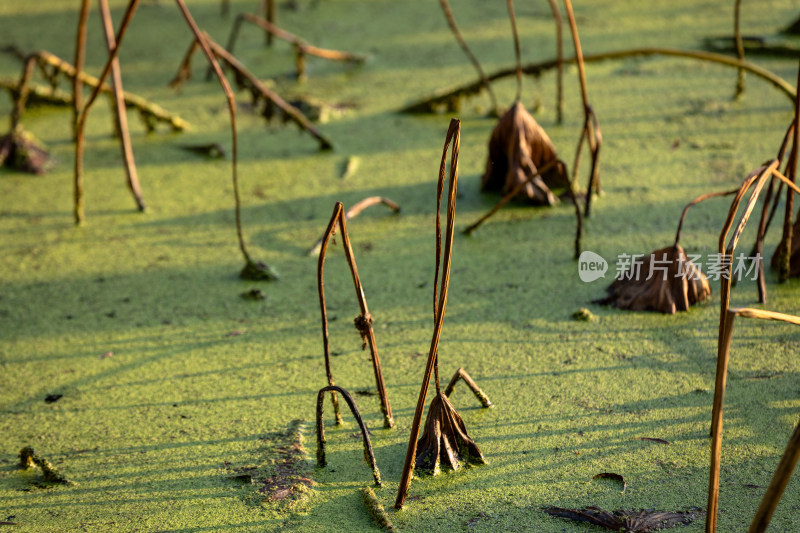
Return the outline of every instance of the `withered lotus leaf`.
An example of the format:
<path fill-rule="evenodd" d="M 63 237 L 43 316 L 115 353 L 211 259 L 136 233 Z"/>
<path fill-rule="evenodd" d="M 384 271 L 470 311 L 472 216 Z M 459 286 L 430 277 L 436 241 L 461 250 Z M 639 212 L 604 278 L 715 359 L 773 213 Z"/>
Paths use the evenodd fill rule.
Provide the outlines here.
<path fill-rule="evenodd" d="M 612 305 L 617 308 L 638 311 L 656 311 L 672 315 L 678 311 L 687 311 L 691 306 L 710 297 L 711 291 L 707 277 L 691 262 L 680 245 L 676 244 L 652 252 L 638 261 L 634 261 L 630 268 L 614 281 L 607 289 L 607 297 L 594 301 L 603 305 Z"/>
<path fill-rule="evenodd" d="M 474 441 L 468 435 L 464 422 L 446 396 L 441 392 L 436 394 L 430 405 L 423 433 L 418 442 L 415 463 L 417 470 L 434 475 L 440 472 L 440 463 L 443 463 L 456 471 L 462 462 L 473 464 L 485 464 L 485 460 L 480 450 Z"/>
<path fill-rule="evenodd" d="M 544 512 L 554 516 L 597 525 L 613 531 L 629 533 L 649 533 L 658 531 L 678 525 L 687 525 L 703 512 L 699 511 L 673 512 L 646 510 L 635 511 L 621 510 L 610 512 L 596 506 L 590 506 L 582 509 L 571 509 L 555 507 L 543 507 Z"/>
<path fill-rule="evenodd" d="M 21 127 L 17 127 L 4 136 L 0 137 L 0 166 L 5 166 L 18 171 L 33 174 L 44 174 L 50 161 L 50 155 L 29 132 L 24 131 Z"/>
<path fill-rule="evenodd" d="M 552 205 L 558 202 L 553 190 L 570 186 L 565 167 L 558 158 L 554 145 L 545 131 L 518 100 L 499 120 L 492 133 L 489 142 L 489 152 L 485 172 L 482 177 L 481 190 L 485 192 L 500 191 L 504 196 L 512 192 L 519 183 L 528 182 L 518 195 L 536 204 Z M 549 165 L 547 169 L 538 176 L 533 177 L 539 169 L 543 169 Z"/>

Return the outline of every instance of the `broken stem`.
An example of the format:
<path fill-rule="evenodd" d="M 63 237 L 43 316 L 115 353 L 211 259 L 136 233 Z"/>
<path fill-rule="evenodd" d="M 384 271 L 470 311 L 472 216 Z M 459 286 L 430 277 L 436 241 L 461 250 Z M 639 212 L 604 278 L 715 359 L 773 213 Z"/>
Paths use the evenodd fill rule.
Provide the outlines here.
<path fill-rule="evenodd" d="M 681 215 L 677 229 L 674 244 L 678 246 L 681 235 L 683 224 L 690 208 L 695 205 L 708 199 L 718 197 L 727 196 L 739 192 L 738 186 L 736 189 L 714 192 L 701 195 L 689 202 L 684 208 Z"/>
<path fill-rule="evenodd" d="M 463 380 L 465 384 L 469 387 L 483 406 L 486 409 L 494 406 L 488 397 L 480 388 L 472 378 L 461 366 L 454 374 L 444 391 L 444 395 L 449 397 L 459 380 Z"/>

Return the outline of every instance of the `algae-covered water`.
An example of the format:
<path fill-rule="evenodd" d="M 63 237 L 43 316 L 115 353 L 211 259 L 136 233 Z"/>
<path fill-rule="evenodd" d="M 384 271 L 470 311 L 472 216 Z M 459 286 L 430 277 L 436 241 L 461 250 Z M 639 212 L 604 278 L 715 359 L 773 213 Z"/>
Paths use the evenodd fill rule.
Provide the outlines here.
<path fill-rule="evenodd" d="M 286 98 L 311 97 L 344 108 L 318 127 L 336 146 L 328 153 L 295 127 L 250 114 L 248 94 L 238 94 L 243 231 L 252 254 L 282 274 L 279 283 L 245 282 L 237 277 L 243 263 L 236 242 L 229 158 L 211 161 L 180 147 L 215 142 L 231 150 L 225 99 L 217 83 L 204 81 L 205 65 L 197 55 L 190 80 L 177 92 L 167 87 L 192 39 L 175 5 L 167 0 L 142 1 L 120 53 L 125 88 L 185 118 L 192 128 L 178 135 L 161 126 L 149 135 L 131 110 L 132 136 L 147 212 L 139 214 L 126 188 L 109 106 L 101 99 L 89 118 L 86 160 L 86 224 L 75 228 L 72 218 L 72 147 L 69 109 L 44 107 L 28 110 L 22 124 L 50 148 L 56 163 L 44 177 L 0 170 L 0 520 L 21 531 L 366 531 L 375 529 L 359 494 L 372 480 L 354 420 L 346 414 L 343 428 L 326 412 L 327 468 L 315 468 L 314 410 L 317 390 L 326 384 L 316 283 L 317 260 L 306 252 L 323 233 L 336 200 L 348 206 L 368 196 L 384 195 L 402 206 L 399 216 L 374 206 L 347 224 L 371 313 L 396 427 L 384 430 L 369 357 L 351 321 L 359 312 L 340 242 L 331 249 L 325 271 L 334 378 L 354 395 L 369 427 L 384 485 L 374 489 L 394 525 L 402 531 L 591 531 L 597 528 L 547 516 L 542 506 L 678 510 L 705 508 L 719 303 L 717 280 L 711 300 L 677 316 L 619 311 L 591 304 L 612 280 L 620 254 L 643 254 L 671 243 L 682 206 L 701 193 L 735 187 L 756 166 L 775 155 L 793 113 L 791 100 L 771 85 L 751 75 L 743 98 L 732 101 L 736 70 L 709 63 L 656 56 L 588 64 L 589 96 L 604 132 L 600 171 L 603 190 L 585 224 L 584 247 L 609 260 L 606 278 L 582 283 L 573 256 L 574 209 L 508 205 L 470 237 L 456 234 L 449 299 L 438 355 L 443 379 L 464 366 L 496 405 L 484 410 L 462 383 L 450 397 L 489 464 L 414 480 L 404 510 L 392 510 L 431 336 L 436 178 L 449 115 L 411 116 L 395 111 L 427 94 L 474 80 L 474 71 L 454 40 L 436 1 L 334 0 L 284 2 L 278 23 L 317 46 L 368 54 L 368 62 L 356 67 L 311 58 L 306 82 L 293 80 L 293 50 L 284 42 L 266 50 L 261 32 L 246 25 L 236 49 L 239 59 Z M 736 325 L 725 410 L 719 531 L 743 531 L 754 513 L 800 413 L 799 332 L 790 326 L 742 319 Z M 699 50 L 705 37 L 732 33 L 732 2 L 575 2 L 584 54 L 649 45 Z M 0 2 L 0 45 L 14 44 L 23 51 L 47 50 L 71 62 L 79 2 L 64 0 Z M 499 199 L 478 193 L 494 119 L 485 116 L 491 101 L 484 94 L 463 102 L 457 230 L 474 221 Z M 524 80 L 523 99 L 571 167 L 583 117 L 575 67 L 566 68 L 564 124 L 556 124 L 554 72 Z M 514 55 L 505 3 L 451 1 L 463 34 L 488 72 L 512 65 Z M 517 2 L 523 62 L 545 61 L 556 54 L 550 7 L 543 2 Z M 693 208 L 680 243 L 707 266 L 730 202 L 720 198 Z M 294 473 L 315 480 L 311 488 L 271 502 L 263 481 L 279 473 L 298 418 L 308 458 Z M 743 3 L 744 33 L 773 37 L 799 13 L 791 1 Z M 236 13 L 256 11 L 257 1 L 231 1 L 231 15 L 222 18 L 217 0 L 187 2 L 199 25 L 224 44 Z M 39 470 L 18 470 L 18 452 L 29 445 L 75 484 L 44 484 Z M 775 514 L 770 531 L 797 531 L 800 490 L 796 474 Z M 798 282 L 781 283 L 768 271 L 768 309 L 796 313 Z M 99 73 L 105 53 L 96 5 L 91 8 L 87 70 Z M 798 66 L 791 57 L 752 56 L 750 60 L 794 83 Z M 734 290 L 733 305 L 758 306 L 754 282 L 742 281 Z M 0 77 L 18 78 L 22 66 L 10 55 L 0 55 Z M 509 78 L 493 84 L 502 105 L 512 104 L 516 85 Z M 621 474 L 627 487 L 592 477 L 602 471 Z M 571 314 L 586 306 L 596 320 L 576 322 Z M 771 254 L 779 237 L 775 224 L 764 251 Z M 267 299 L 252 301 L 240 296 L 257 287 Z M 126 3 L 113 1 L 112 13 L 118 22 Z M 11 99 L 1 94 L 0 113 L 11 112 Z M 754 233 L 749 227 L 740 246 L 748 252 Z M 341 178 L 349 159 L 359 162 L 353 174 Z M 702 531 L 702 517 L 682 531 Z M 584 154 L 580 180 L 585 183 L 589 165 Z"/>

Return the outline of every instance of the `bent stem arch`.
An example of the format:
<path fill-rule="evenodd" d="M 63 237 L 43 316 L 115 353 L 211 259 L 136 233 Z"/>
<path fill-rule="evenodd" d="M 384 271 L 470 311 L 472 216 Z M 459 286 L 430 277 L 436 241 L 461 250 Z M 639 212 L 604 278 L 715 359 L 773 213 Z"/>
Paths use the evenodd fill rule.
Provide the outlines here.
<path fill-rule="evenodd" d="M 329 385 L 319 390 L 317 398 L 316 411 L 317 451 L 317 463 L 318 467 L 323 467 L 327 465 L 325 450 L 325 439 L 323 418 L 324 396 L 326 391 L 339 392 L 345 400 L 357 422 L 361 431 L 364 448 L 364 459 L 371 466 L 373 477 L 377 486 L 381 486 L 381 480 L 380 473 L 377 466 L 367 427 L 364 423 L 355 401 L 349 393 L 343 388 L 333 385 Z"/>

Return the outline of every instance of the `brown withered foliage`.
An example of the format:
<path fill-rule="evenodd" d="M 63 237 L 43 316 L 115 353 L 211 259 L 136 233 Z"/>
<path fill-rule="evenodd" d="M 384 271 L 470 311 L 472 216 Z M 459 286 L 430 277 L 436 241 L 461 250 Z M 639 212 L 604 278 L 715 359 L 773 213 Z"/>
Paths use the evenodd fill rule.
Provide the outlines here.
<path fill-rule="evenodd" d="M 688 310 L 690 306 L 707 299 L 711 293 L 710 285 L 705 275 L 689 260 L 681 246 L 677 244 L 654 251 L 639 261 L 634 261 L 631 267 L 607 288 L 607 296 L 594 302 L 604 305 L 612 305 L 617 308 L 638 311 L 656 311 L 669 314 Z"/>
<path fill-rule="evenodd" d="M 615 532 L 634 533 L 649 533 L 663 530 L 678 525 L 687 525 L 704 512 L 700 511 L 671 512 L 647 510 L 634 511 L 628 510 L 621 510 L 610 512 L 595 506 L 590 506 L 582 509 L 571 509 L 556 507 L 544 507 L 543 511 L 553 516 L 588 523 L 600 526 Z"/>
<path fill-rule="evenodd" d="M 44 174 L 50 161 L 50 155 L 38 141 L 29 133 L 18 126 L 7 134 L 0 137 L 0 166 L 27 173 L 40 175 Z"/>
<path fill-rule="evenodd" d="M 559 160 L 555 147 L 547 134 L 520 102 L 516 101 L 512 107 L 500 118 L 490 137 L 486 169 L 481 181 L 481 192 L 498 191 L 504 196 L 510 193 L 521 183 L 526 183 L 517 197 L 542 205 L 554 205 L 559 201 L 552 190 L 568 188 L 570 184 L 565 165 Z M 538 170 L 548 165 L 549 169 L 536 176 Z"/>
<path fill-rule="evenodd" d="M 416 469 L 434 475 L 440 471 L 440 464 L 442 463 L 457 471 L 462 462 L 473 464 L 485 464 L 485 460 L 479 448 L 469 436 L 463 420 L 445 395 L 439 391 L 431 402 L 423 433 L 417 444 Z"/>

